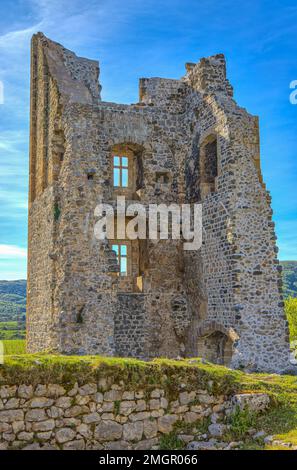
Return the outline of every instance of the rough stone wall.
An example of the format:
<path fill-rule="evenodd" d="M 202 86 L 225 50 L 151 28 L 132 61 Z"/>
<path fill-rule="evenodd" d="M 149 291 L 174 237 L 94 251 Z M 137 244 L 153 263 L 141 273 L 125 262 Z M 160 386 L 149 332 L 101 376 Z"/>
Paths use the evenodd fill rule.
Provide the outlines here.
<path fill-rule="evenodd" d="M 135 355 L 142 358 L 207 355 L 208 336 L 219 337 L 226 335 L 226 344 L 232 343 L 232 366 L 263 370 L 280 371 L 288 366 L 288 332 L 283 310 L 280 275 L 277 260 L 269 196 L 263 184 L 259 164 L 259 140 L 257 119 L 238 107 L 232 98 L 232 88 L 227 79 L 225 59 L 221 54 L 202 60 L 197 64 L 186 64 L 187 74 L 180 80 L 152 78 L 140 80 L 140 102 L 133 105 L 121 105 L 99 101 L 98 63 L 80 58 L 39 34 L 33 37 L 32 52 L 30 186 L 28 303 L 28 351 L 39 351 L 45 347 L 67 354 Z M 95 217 L 94 210 L 98 203 L 105 202 L 115 205 L 115 196 L 120 193 L 113 188 L 112 163 L 113 150 L 125 147 L 133 162 L 133 182 L 124 193 L 130 201 L 148 204 L 198 202 L 203 203 L 203 247 L 197 252 L 183 252 L 181 241 L 153 240 L 133 245 L 133 268 L 125 281 L 117 275 L 118 267 L 109 242 L 100 243 L 94 236 Z M 220 351 L 217 361 L 224 362 L 224 350 Z"/>
<path fill-rule="evenodd" d="M 132 295 L 125 293 L 118 293 L 118 308 L 115 314 L 114 322 L 115 352 L 116 356 L 123 357 L 136 357 L 144 359 L 148 356 L 148 352 L 146 349 L 147 337 L 149 334 L 149 330 L 147 326 L 147 322 L 144 295 L 140 293 Z"/>
<path fill-rule="evenodd" d="M 159 449 L 162 438 L 171 432 L 175 433 L 188 449 L 231 448 L 227 442 L 221 442 L 228 431 L 228 416 L 238 407 L 243 408 L 247 407 L 254 412 L 264 412 L 269 406 L 270 400 L 268 395 L 262 393 L 229 395 L 215 395 L 208 389 L 192 389 L 179 386 L 179 390 L 174 397 L 169 396 L 163 388 L 141 389 L 126 389 L 124 384 L 113 383 L 109 384 L 104 378 L 97 383 L 91 382 L 66 388 L 59 384 L 46 384 L 40 383 L 34 386 L 25 384 L 0 386 L 0 450 L 134 450 Z M 205 429 L 203 433 L 198 431 L 203 423 Z"/>

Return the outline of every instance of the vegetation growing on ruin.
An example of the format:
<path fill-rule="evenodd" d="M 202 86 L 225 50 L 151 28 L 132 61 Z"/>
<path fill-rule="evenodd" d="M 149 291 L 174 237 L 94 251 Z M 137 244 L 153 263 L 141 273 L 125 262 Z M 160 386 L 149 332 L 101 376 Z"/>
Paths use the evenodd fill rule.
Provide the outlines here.
<path fill-rule="evenodd" d="M 297 340 L 297 298 L 289 297 L 285 302 L 285 310 L 289 325 L 290 334 L 290 338 L 292 342 Z"/>
<path fill-rule="evenodd" d="M 244 410 L 237 410 L 230 418 L 230 432 L 223 439 L 243 441 L 242 448 L 248 449 L 278 448 L 265 443 L 261 436 L 256 441 L 247 432 L 252 428 L 256 431 L 262 430 L 283 442 L 289 442 L 297 445 L 297 377 L 288 375 L 266 374 L 250 374 L 203 362 L 199 359 L 178 360 L 160 359 L 149 362 L 145 362 L 134 359 L 106 358 L 91 356 L 26 355 L 11 355 L 5 357 L 5 363 L 0 366 L 0 385 L 7 384 L 21 384 L 56 383 L 70 389 L 76 381 L 80 384 L 96 381 L 103 389 L 114 383 L 125 383 L 125 389 L 137 390 L 141 389 L 147 392 L 159 387 L 164 389 L 170 399 L 176 398 L 182 383 L 185 390 L 194 388 L 205 389 L 211 394 L 219 394 L 230 395 L 240 392 L 248 393 L 256 391 L 268 393 L 271 398 L 272 406 L 267 412 L 257 415 Z M 190 433 L 189 424 L 177 422 L 173 431 L 161 441 L 161 449 L 180 448 L 181 444 L 178 436 L 183 433 Z M 196 432 L 204 433 L 209 423 L 205 422 L 200 422 Z"/>
<path fill-rule="evenodd" d="M 297 297 L 297 261 L 282 261 L 281 263 L 283 270 L 282 274 L 283 280 L 283 292 L 285 297 Z"/>

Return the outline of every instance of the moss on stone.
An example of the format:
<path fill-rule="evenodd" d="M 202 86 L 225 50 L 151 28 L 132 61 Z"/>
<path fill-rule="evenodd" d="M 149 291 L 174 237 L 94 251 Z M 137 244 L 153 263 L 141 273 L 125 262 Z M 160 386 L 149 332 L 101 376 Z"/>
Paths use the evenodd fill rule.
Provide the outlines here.
<path fill-rule="evenodd" d="M 19 384 L 56 383 L 71 386 L 76 382 L 82 384 L 87 382 L 98 381 L 104 377 L 108 383 L 117 383 L 123 381 L 128 389 L 143 388 L 148 391 L 159 386 L 169 391 L 171 395 L 178 391 L 178 387 L 183 383 L 188 387 L 211 389 L 212 394 L 228 394 L 239 390 L 240 384 L 240 372 L 227 369 L 223 367 L 207 364 L 203 364 L 197 359 L 194 364 L 188 360 L 176 360 L 162 359 L 146 362 L 134 359 L 112 358 L 105 358 L 97 356 L 69 356 L 41 354 L 37 355 L 17 355 L 5 356 L 5 363 L 0 366 L 0 385 L 7 384 Z"/>

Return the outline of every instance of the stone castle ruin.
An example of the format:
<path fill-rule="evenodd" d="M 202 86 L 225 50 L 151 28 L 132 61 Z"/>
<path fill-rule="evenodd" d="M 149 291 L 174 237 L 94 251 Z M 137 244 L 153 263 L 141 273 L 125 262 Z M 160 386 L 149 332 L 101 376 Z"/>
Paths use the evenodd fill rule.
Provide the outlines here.
<path fill-rule="evenodd" d="M 202 357 L 212 362 L 249 370 L 282 371 L 288 366 L 289 352 L 288 329 L 283 307 L 281 269 L 278 263 L 270 196 L 263 182 L 260 168 L 258 119 L 237 106 L 233 98 L 233 89 L 226 77 L 225 57 L 220 54 L 200 60 L 197 64 L 187 63 L 183 79 L 140 78 L 138 104 L 125 105 L 100 101 L 99 62 L 82 58 L 39 33 L 32 38 L 31 68 L 30 178 L 27 348 L 29 352 L 50 351 L 66 354 L 97 354 L 111 356 L 130 356 L 145 359 L 157 357 Z M 94 235 L 95 216 L 94 210 L 99 201 L 114 205 L 118 195 L 124 195 L 127 200 L 144 204 L 203 203 L 203 244 L 198 251 L 183 251 L 181 240 L 97 240 Z"/>

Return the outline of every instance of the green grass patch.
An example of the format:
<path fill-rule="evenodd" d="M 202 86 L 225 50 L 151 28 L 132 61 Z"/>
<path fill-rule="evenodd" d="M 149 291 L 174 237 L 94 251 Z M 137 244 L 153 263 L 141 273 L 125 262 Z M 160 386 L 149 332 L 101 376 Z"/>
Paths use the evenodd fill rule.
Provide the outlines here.
<path fill-rule="evenodd" d="M 134 359 L 116 358 L 105 358 L 98 356 L 64 356 L 51 354 L 33 354 L 14 355 L 13 352 L 11 356 L 7 356 L 4 364 L 0 369 L 0 384 L 41 383 L 59 383 L 64 384 L 77 382 L 81 384 L 94 381 L 96 382 L 105 377 L 108 383 L 119 383 L 122 379 L 129 390 L 140 389 L 151 390 L 157 387 L 163 387 L 171 400 L 178 396 L 178 384 L 185 383 L 189 389 L 198 388 L 211 389 L 212 394 L 227 394 L 239 389 L 238 371 L 232 371 L 222 367 L 203 364 L 197 359 L 194 365 L 192 361 L 184 360 L 178 361 L 163 359 L 146 362 Z"/>
<path fill-rule="evenodd" d="M 17 339 L 15 340 L 5 340 L 3 341 L 4 345 L 4 354 L 6 355 L 10 355 L 25 354 L 26 351 L 25 340 Z"/>
<path fill-rule="evenodd" d="M 162 450 L 177 450 L 184 449 L 184 444 L 182 440 L 178 438 L 176 431 L 173 431 L 168 434 L 163 434 L 160 439 L 159 444 L 159 448 Z"/>
<path fill-rule="evenodd" d="M 0 322 L 0 340 L 1 340 L 25 339 L 25 334 L 24 323 L 19 323 L 16 321 L 6 321 L 4 322 Z"/>
<path fill-rule="evenodd" d="M 248 408 L 243 409 L 243 410 L 237 407 L 234 412 L 230 417 L 230 432 L 234 440 L 239 440 L 243 439 L 246 435 L 248 430 L 255 427 L 257 422 L 257 418 L 255 413 L 251 412 Z"/>
<path fill-rule="evenodd" d="M 295 297 L 290 297 L 285 300 L 285 311 L 288 321 L 289 325 L 290 337 L 291 341 L 296 340 L 297 340 L 297 298 Z"/>

